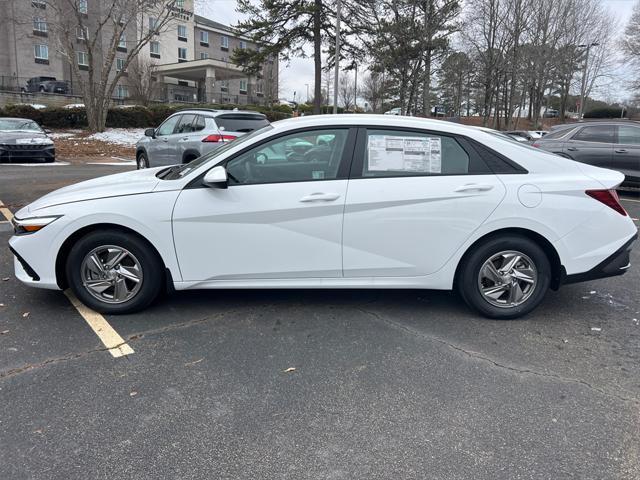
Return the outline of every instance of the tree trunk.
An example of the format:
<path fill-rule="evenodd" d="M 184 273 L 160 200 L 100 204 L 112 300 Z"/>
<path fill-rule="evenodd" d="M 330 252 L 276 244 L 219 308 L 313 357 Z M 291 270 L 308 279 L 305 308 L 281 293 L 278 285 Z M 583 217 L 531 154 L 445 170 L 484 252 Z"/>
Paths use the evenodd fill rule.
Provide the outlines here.
<path fill-rule="evenodd" d="M 321 42 L 321 18 L 323 3 L 322 5 L 322 0 L 315 0 L 315 8 L 313 18 L 314 52 L 314 101 L 313 110 L 314 114 L 320 114 L 321 112 L 322 93 L 321 89 L 322 85 L 322 77 Z M 336 56 L 335 61 L 338 63 L 339 59 L 336 51 Z"/>

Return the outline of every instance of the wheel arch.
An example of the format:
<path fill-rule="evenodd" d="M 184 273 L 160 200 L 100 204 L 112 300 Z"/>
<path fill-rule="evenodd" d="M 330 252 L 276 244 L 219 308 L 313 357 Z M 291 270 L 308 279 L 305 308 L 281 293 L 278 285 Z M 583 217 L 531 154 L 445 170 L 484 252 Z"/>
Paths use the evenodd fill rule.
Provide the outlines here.
<path fill-rule="evenodd" d="M 162 268 L 165 273 L 165 281 L 167 286 L 167 290 L 173 289 L 173 281 L 171 273 L 167 266 L 162 256 L 152 242 L 139 233 L 132 229 L 121 225 L 110 223 L 98 223 L 85 226 L 77 230 L 67 237 L 59 249 L 56 257 L 55 266 L 56 283 L 63 290 L 69 286 L 66 276 L 65 265 L 72 247 L 82 237 L 92 232 L 102 230 L 115 230 L 133 235 L 145 242 L 151 249 L 161 263 Z"/>
<path fill-rule="evenodd" d="M 458 279 L 462 266 L 473 250 L 480 244 L 492 238 L 507 234 L 513 234 L 525 237 L 533 241 L 541 247 L 547 256 L 551 265 L 552 271 L 551 285 L 550 286 L 553 290 L 557 290 L 561 284 L 564 276 L 564 270 L 558 252 L 551 242 L 539 233 L 529 229 L 516 227 L 495 230 L 486 234 L 479 238 L 470 245 L 460 259 L 457 265 L 454 276 L 454 285 L 457 285 Z"/>
<path fill-rule="evenodd" d="M 182 158 L 182 162 L 183 164 L 192 161 L 201 156 L 201 154 L 198 150 L 192 149 L 188 149 L 183 153 Z M 189 159 L 188 161 L 186 160 Z"/>
<path fill-rule="evenodd" d="M 142 146 L 138 146 L 136 150 L 136 160 L 140 154 L 142 153 L 146 154 L 148 159 L 148 155 L 146 149 Z"/>

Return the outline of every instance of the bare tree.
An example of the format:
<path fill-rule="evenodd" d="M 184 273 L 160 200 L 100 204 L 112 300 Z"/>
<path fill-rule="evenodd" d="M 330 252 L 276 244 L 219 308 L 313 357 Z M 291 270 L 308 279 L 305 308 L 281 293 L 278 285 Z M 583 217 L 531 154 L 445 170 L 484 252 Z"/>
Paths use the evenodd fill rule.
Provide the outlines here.
<path fill-rule="evenodd" d="M 379 113 L 383 107 L 383 103 L 387 87 L 382 74 L 374 72 L 370 72 L 365 75 L 362 82 L 361 92 L 361 96 L 368 102 L 371 109 L 374 113 Z"/>
<path fill-rule="evenodd" d="M 147 59 L 139 58 L 137 62 L 132 62 L 128 77 L 128 84 L 131 89 L 130 98 L 141 105 L 148 106 L 157 96 L 161 89 L 160 85 L 156 80 L 155 75 L 156 63 Z"/>
<path fill-rule="evenodd" d="M 355 103 L 355 86 L 353 78 L 350 75 L 344 74 L 339 78 L 339 87 L 338 91 L 339 99 L 346 112 L 349 111 L 354 107 Z"/>
<path fill-rule="evenodd" d="M 627 56 L 625 60 L 636 69 L 636 77 L 632 82 L 632 88 L 640 91 L 640 0 L 638 0 L 633 10 L 633 13 L 625 29 L 624 36 L 621 42 L 622 49 L 625 55 Z"/>

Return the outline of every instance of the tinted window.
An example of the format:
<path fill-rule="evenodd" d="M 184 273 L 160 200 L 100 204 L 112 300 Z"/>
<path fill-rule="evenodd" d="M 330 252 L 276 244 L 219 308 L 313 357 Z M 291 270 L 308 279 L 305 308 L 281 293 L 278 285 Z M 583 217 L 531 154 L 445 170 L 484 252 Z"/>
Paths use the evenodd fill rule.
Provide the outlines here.
<path fill-rule="evenodd" d="M 183 114 L 176 130 L 176 133 L 189 133 L 193 131 L 193 123 L 195 119 L 196 115 L 194 114 Z"/>
<path fill-rule="evenodd" d="M 348 129 L 333 129 L 302 132 L 283 136 L 265 143 L 252 149 L 229 161 L 227 167 L 231 184 L 246 184 L 271 183 L 336 179 L 348 133 Z"/>
<path fill-rule="evenodd" d="M 598 126 L 590 126 L 580 129 L 576 135 L 574 135 L 573 140 L 576 140 L 589 142 L 612 143 L 614 142 L 614 126 L 600 125 Z"/>
<path fill-rule="evenodd" d="M 452 137 L 434 134 L 405 131 L 385 130 L 367 130 L 367 136 L 364 155 L 363 170 L 363 176 L 368 177 L 456 174 L 470 173 L 470 156 L 460 144 Z"/>
<path fill-rule="evenodd" d="M 626 126 L 618 126 L 618 143 L 623 144 L 629 144 L 640 145 L 640 127 Z"/>
<path fill-rule="evenodd" d="M 203 116 L 199 115 L 198 115 L 195 120 L 193 124 L 193 131 L 200 131 L 204 129 L 205 129 L 205 120 Z"/>
<path fill-rule="evenodd" d="M 263 127 L 269 124 L 268 120 L 263 115 L 225 114 L 214 117 L 219 129 L 234 132 L 241 132 L 246 133 Z"/>
<path fill-rule="evenodd" d="M 168 119 L 160 126 L 156 132 L 156 136 L 161 136 L 168 135 L 172 134 L 178 122 L 182 115 L 177 115 Z"/>
<path fill-rule="evenodd" d="M 561 138 L 565 136 L 573 130 L 570 128 L 561 128 L 548 133 L 542 137 L 546 140 L 557 139 Z"/>

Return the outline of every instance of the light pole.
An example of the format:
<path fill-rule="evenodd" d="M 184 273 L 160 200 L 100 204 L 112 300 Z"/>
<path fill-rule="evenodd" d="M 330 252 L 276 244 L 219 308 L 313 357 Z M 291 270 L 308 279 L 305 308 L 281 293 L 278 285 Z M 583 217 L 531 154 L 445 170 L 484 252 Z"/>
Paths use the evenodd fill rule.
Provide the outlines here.
<path fill-rule="evenodd" d="M 336 32 L 335 53 L 334 62 L 335 60 L 334 88 L 333 114 L 338 114 L 338 83 L 339 69 L 340 47 L 340 32 L 341 10 L 341 0 L 337 0 L 336 7 Z"/>
<path fill-rule="evenodd" d="M 357 91 L 358 71 L 358 66 L 356 62 L 355 65 L 355 73 L 354 92 L 354 112 L 357 112 Z"/>
<path fill-rule="evenodd" d="M 579 115 L 579 119 L 582 119 L 584 114 L 584 105 L 586 97 L 586 80 L 588 65 L 590 49 L 592 47 L 598 46 L 600 44 L 597 42 L 593 42 L 588 44 L 579 44 L 578 47 L 581 48 L 586 48 L 586 53 L 583 71 L 581 86 L 580 100 Z"/>
<path fill-rule="evenodd" d="M 309 101 L 309 84 L 305 84 L 306 88 L 306 102 L 308 105 Z"/>

